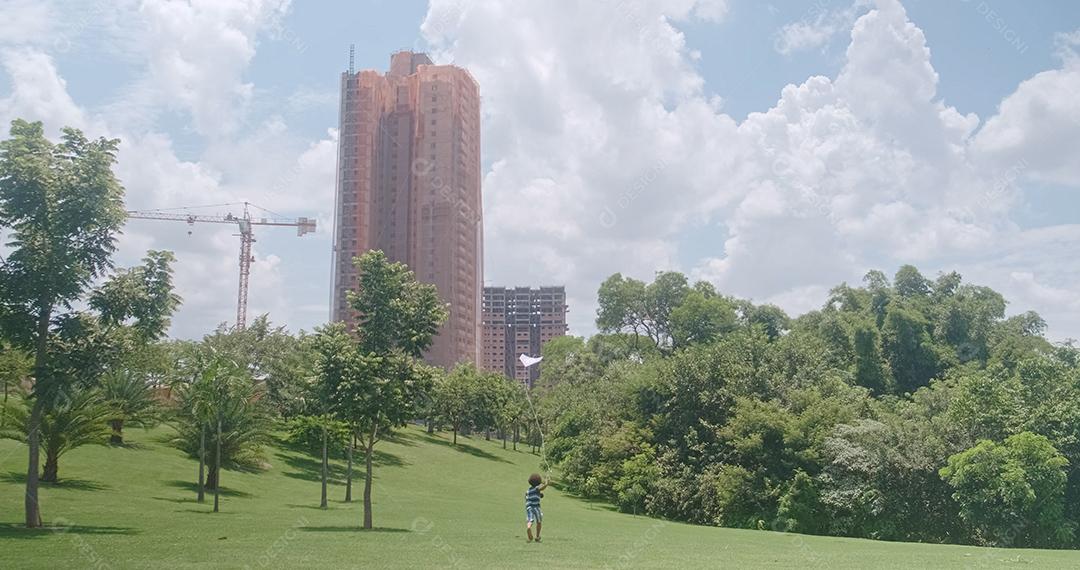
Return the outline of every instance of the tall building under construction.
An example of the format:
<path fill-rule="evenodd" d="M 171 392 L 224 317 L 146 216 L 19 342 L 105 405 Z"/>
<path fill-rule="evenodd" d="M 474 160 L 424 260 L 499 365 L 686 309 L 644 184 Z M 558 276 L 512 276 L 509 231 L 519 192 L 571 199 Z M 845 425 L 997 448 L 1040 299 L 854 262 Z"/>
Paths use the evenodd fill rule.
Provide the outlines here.
<path fill-rule="evenodd" d="M 406 263 L 420 281 L 434 284 L 451 313 L 424 359 L 433 364 L 448 367 L 462 361 L 479 362 L 483 243 L 481 185 L 479 92 L 477 83 L 465 69 L 450 65 L 434 65 L 426 54 L 403 51 L 392 54 L 389 72 L 350 69 L 342 74 L 331 319 L 352 322 L 354 317 L 347 303 L 345 292 L 356 287 L 358 276 L 351 258 L 373 249 L 383 250 L 391 260 Z"/>
<path fill-rule="evenodd" d="M 566 316 L 567 309 L 565 289 L 562 285 L 536 288 L 522 287 L 511 288 L 499 287 L 484 287 L 482 307 L 483 332 L 482 337 L 483 354 L 479 364 L 484 369 L 502 373 L 532 387 L 539 376 L 539 366 L 525 367 L 519 360 L 520 355 L 540 356 L 543 344 L 553 338 L 565 335 L 567 331 Z"/>

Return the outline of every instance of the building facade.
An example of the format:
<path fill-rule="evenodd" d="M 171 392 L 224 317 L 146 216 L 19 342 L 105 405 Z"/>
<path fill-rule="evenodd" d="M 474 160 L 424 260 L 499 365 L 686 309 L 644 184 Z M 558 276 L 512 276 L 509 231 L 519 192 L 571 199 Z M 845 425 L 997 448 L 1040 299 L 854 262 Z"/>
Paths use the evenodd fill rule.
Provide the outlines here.
<path fill-rule="evenodd" d="M 565 335 L 567 331 L 566 316 L 567 310 L 565 288 L 560 286 L 538 288 L 520 287 L 513 288 L 497 287 L 484 287 L 482 306 L 482 342 L 483 352 L 479 365 L 484 369 L 503 373 L 532 387 L 538 377 L 541 364 L 526 368 L 519 361 L 519 355 L 540 356 L 543 344 L 553 338 Z"/>
<path fill-rule="evenodd" d="M 420 281 L 434 284 L 451 313 L 424 357 L 429 363 L 449 368 L 460 361 L 480 361 L 480 308 L 483 268 L 479 93 L 477 83 L 465 69 L 450 65 L 434 65 L 426 54 L 403 51 L 392 54 L 389 72 L 350 70 L 342 74 L 331 310 L 331 319 L 352 323 L 354 319 L 345 294 L 356 287 L 358 276 L 351 260 L 369 250 L 382 249 L 391 260 L 406 263 Z"/>

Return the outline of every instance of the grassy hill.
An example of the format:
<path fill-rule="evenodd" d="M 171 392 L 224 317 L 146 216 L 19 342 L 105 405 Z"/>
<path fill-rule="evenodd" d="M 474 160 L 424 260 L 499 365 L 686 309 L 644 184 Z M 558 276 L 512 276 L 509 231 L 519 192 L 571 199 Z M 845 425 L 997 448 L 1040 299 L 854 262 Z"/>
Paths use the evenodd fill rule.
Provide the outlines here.
<path fill-rule="evenodd" d="M 579 500 L 552 488 L 544 495 L 544 543 L 531 545 L 524 540 L 523 497 L 527 475 L 536 468 L 538 458 L 523 451 L 504 451 L 498 443 L 462 438 L 454 449 L 446 439 L 410 427 L 397 441 L 381 443 L 375 475 L 375 531 L 360 531 L 360 502 L 345 504 L 340 479 L 331 488 L 331 507 L 319 510 L 318 460 L 282 446 L 269 449 L 270 469 L 259 473 L 224 472 L 222 513 L 212 514 L 210 505 L 193 501 L 197 464 L 164 443 L 166 429 L 149 432 L 130 431 L 131 448 L 92 446 L 73 451 L 61 460 L 61 484 L 42 489 L 44 521 L 56 527 L 32 532 L 21 528 L 25 446 L 0 440 L 0 568 L 149 568 L 404 567 L 659 568 L 688 567 L 911 568 L 1080 567 L 1080 552 L 985 549 L 971 547 L 894 543 L 691 526 L 618 513 L 606 504 Z M 363 486 L 360 479 L 353 492 L 358 499 Z"/>

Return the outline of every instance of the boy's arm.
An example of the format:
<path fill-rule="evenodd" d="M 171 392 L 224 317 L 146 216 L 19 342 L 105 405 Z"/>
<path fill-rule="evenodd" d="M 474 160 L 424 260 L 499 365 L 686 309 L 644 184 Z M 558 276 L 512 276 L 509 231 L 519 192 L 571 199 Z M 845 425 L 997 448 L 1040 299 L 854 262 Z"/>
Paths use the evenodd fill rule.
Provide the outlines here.
<path fill-rule="evenodd" d="M 538 487 L 538 490 L 543 491 L 548 486 L 549 482 L 545 482 Z"/>

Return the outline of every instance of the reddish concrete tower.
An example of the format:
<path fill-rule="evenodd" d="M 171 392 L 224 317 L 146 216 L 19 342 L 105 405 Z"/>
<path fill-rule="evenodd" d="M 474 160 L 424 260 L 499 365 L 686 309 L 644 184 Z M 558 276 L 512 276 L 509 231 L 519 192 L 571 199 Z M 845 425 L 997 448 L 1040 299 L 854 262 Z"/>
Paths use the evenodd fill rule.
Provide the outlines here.
<path fill-rule="evenodd" d="M 356 287 L 358 277 L 350 259 L 372 249 L 382 249 L 391 260 L 407 263 L 420 281 L 434 284 L 451 313 L 424 359 L 445 368 L 462 361 L 478 362 L 480 347 L 480 301 L 482 286 L 482 222 L 479 96 L 478 85 L 466 70 L 452 65 L 434 65 L 426 54 L 402 51 L 392 55 L 389 72 L 347 70 L 342 76 L 331 313 L 332 320 L 353 321 L 345 292 Z"/>

